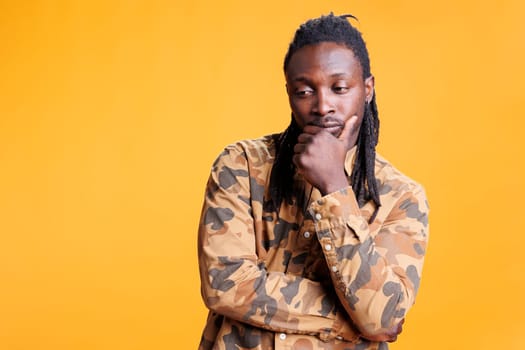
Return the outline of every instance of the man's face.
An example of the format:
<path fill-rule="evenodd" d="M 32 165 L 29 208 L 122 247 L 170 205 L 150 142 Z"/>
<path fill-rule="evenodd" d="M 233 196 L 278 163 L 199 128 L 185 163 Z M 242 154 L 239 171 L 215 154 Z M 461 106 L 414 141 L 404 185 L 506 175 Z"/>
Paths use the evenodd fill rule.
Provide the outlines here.
<path fill-rule="evenodd" d="M 350 135 L 348 140 L 348 148 L 352 147 L 356 142 L 360 126 L 363 118 L 366 101 L 370 101 L 373 95 L 374 81 L 372 76 L 364 80 L 360 63 L 354 55 L 352 50 L 343 45 L 331 42 L 323 42 L 318 44 L 305 46 L 294 53 L 289 62 L 286 73 L 287 90 L 290 104 L 295 121 L 302 128 L 307 125 L 313 125 L 321 127 L 338 138 L 347 120 L 356 115 L 358 119 L 356 127 Z"/>

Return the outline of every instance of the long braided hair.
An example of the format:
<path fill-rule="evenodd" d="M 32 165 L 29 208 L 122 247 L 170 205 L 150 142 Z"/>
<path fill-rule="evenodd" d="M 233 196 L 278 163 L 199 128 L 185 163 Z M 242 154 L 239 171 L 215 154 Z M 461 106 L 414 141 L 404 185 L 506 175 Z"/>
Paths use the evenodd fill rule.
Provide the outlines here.
<path fill-rule="evenodd" d="M 360 62 L 363 73 L 363 80 L 371 76 L 369 55 L 364 41 L 359 31 L 348 22 L 348 17 L 355 18 L 351 15 L 336 16 L 332 14 L 309 20 L 300 26 L 290 44 L 284 60 L 284 71 L 286 72 L 288 65 L 293 54 L 302 47 L 323 42 L 333 42 L 344 45 L 351 49 Z M 376 153 L 375 149 L 378 142 L 379 128 L 379 122 L 375 91 L 372 98 L 365 106 L 364 114 L 357 141 L 356 148 L 355 160 L 350 177 L 351 184 L 359 205 L 361 207 L 371 200 L 375 203 L 376 208 L 369 222 L 373 222 L 380 204 L 378 187 L 374 172 Z M 301 130 L 292 115 L 290 126 L 282 134 L 275 135 L 276 154 L 270 177 L 270 194 L 273 206 L 278 211 L 283 200 L 292 203 L 294 191 L 294 182 L 295 166 L 292 160 L 294 153 L 293 149 Z M 298 198 L 299 203 L 302 198 Z"/>

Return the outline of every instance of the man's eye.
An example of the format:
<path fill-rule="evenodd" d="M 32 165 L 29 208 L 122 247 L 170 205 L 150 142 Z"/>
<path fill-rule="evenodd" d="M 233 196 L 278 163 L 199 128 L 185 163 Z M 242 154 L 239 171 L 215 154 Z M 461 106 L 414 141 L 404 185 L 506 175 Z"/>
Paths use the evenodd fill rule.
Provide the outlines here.
<path fill-rule="evenodd" d="M 346 86 L 336 86 L 333 88 L 334 92 L 341 94 L 348 92 L 349 88 Z"/>
<path fill-rule="evenodd" d="M 303 97 L 311 95 L 313 92 L 313 90 L 309 89 L 299 89 L 297 90 L 296 90 L 295 94 L 300 97 Z"/>

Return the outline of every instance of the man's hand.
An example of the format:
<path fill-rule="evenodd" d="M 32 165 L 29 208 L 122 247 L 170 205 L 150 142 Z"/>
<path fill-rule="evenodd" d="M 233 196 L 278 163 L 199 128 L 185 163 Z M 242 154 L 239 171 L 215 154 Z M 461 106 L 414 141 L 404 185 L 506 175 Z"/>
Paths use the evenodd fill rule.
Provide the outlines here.
<path fill-rule="evenodd" d="M 337 138 L 320 126 L 306 125 L 303 129 L 303 133 L 299 135 L 297 143 L 294 148 L 293 162 L 298 170 L 310 184 L 318 189 L 324 195 L 338 190 L 344 188 L 348 185 L 347 175 L 345 173 L 344 164 L 347 151 L 355 145 L 350 140 L 358 119 L 357 116 L 353 116 L 345 122 L 343 129 Z"/>
<path fill-rule="evenodd" d="M 402 332 L 402 327 L 405 321 L 404 317 L 398 324 L 394 325 L 391 329 L 384 333 L 379 335 L 373 336 L 363 336 L 364 338 L 372 341 L 383 342 L 393 342 L 397 340 L 397 336 Z"/>

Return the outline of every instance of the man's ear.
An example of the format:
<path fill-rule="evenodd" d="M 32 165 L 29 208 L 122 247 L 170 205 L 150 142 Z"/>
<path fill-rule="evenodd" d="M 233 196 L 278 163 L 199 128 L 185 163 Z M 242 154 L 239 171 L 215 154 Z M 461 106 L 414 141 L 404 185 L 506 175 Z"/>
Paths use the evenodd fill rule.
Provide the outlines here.
<path fill-rule="evenodd" d="M 372 99 L 374 95 L 375 91 L 374 87 L 375 85 L 375 79 L 373 75 L 370 75 L 369 77 L 365 79 L 365 86 L 366 100 L 368 104 Z"/>

